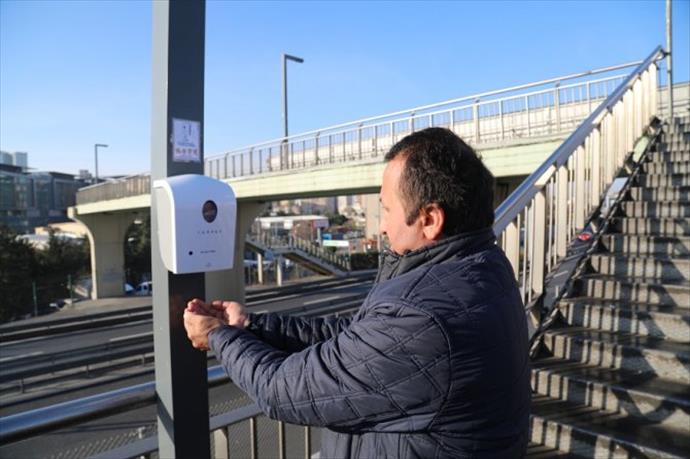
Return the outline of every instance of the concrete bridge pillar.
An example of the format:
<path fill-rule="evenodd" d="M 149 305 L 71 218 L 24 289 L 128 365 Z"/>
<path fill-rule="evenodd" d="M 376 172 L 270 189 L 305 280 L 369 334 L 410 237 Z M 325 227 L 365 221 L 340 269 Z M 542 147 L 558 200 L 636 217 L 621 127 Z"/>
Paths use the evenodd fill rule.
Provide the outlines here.
<path fill-rule="evenodd" d="M 263 283 L 263 266 L 264 256 L 261 254 L 257 254 L 257 280 L 258 284 L 262 285 Z"/>
<path fill-rule="evenodd" d="M 124 240 L 126 231 L 138 215 L 130 213 L 104 213 L 81 215 L 76 215 L 71 211 L 69 217 L 86 226 L 90 244 L 90 252 L 92 281 L 91 298 L 96 299 L 123 295 L 125 280 L 124 257 Z"/>
<path fill-rule="evenodd" d="M 244 264 L 245 238 L 255 218 L 259 216 L 266 204 L 262 202 L 251 202 L 239 201 L 237 209 L 237 217 L 235 241 L 235 255 L 233 269 L 206 273 L 205 281 L 206 301 L 217 299 L 232 300 L 244 303 L 245 299 Z"/>

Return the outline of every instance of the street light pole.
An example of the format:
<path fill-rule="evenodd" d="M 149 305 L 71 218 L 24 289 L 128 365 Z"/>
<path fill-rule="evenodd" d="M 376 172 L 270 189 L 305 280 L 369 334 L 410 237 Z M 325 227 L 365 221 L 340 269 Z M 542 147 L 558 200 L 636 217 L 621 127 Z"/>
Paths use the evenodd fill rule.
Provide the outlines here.
<path fill-rule="evenodd" d="M 98 171 L 98 149 L 99 147 L 106 148 L 109 146 L 105 144 L 94 144 L 95 165 L 95 176 L 94 183 L 98 183 L 99 176 Z"/>
<path fill-rule="evenodd" d="M 283 97 L 282 114 L 283 122 L 284 148 L 283 156 L 285 161 L 281 161 L 281 169 L 283 164 L 287 164 L 287 148 L 288 126 L 288 109 L 287 105 L 288 101 L 287 88 L 287 62 L 288 60 L 303 64 L 304 60 L 301 58 L 283 53 L 281 58 L 282 66 L 282 93 Z"/>

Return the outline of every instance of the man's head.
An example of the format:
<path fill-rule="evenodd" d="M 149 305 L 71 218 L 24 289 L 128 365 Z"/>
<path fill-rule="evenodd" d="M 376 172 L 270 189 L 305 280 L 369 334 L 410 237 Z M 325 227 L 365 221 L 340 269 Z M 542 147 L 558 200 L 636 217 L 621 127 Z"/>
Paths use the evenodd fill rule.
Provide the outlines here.
<path fill-rule="evenodd" d="M 428 128 L 405 137 L 391 148 L 385 158 L 388 163 L 385 168 L 380 196 L 383 211 L 380 231 L 388 236 L 392 250 L 400 254 L 420 248 L 442 238 L 491 226 L 494 220 L 493 203 L 494 180 L 492 175 L 472 149 L 451 131 L 441 128 Z"/>

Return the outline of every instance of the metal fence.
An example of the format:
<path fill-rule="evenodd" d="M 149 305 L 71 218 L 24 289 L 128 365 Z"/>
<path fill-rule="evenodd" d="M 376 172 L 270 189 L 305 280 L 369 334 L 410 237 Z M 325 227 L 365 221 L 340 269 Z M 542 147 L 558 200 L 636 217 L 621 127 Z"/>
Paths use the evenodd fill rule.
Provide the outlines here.
<path fill-rule="evenodd" d="M 235 178 L 281 171 L 300 170 L 320 165 L 372 161 L 379 161 L 393 144 L 409 133 L 432 126 L 447 127 L 475 146 L 488 146 L 505 142 L 518 142 L 537 137 L 563 135 L 573 130 L 600 103 L 610 95 L 626 76 L 610 74 L 640 64 L 633 62 L 474 95 L 338 125 L 257 144 L 206 158 L 204 170 L 206 175 L 221 179 Z M 150 193 L 150 174 L 146 173 L 109 181 L 80 189 L 77 194 L 77 205 Z"/>

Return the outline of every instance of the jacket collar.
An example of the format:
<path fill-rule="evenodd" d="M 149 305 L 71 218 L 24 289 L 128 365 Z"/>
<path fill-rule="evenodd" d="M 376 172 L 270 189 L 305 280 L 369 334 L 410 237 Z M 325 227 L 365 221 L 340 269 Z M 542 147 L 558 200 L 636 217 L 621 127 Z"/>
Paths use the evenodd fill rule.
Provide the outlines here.
<path fill-rule="evenodd" d="M 460 234 L 446 238 L 413 251 L 409 251 L 402 255 L 397 254 L 388 249 L 384 251 L 380 267 L 376 279 L 377 283 L 394 278 L 422 266 L 433 264 L 439 264 L 454 258 L 462 258 L 472 254 L 489 248 L 494 245 L 496 241 L 493 229 L 489 227 L 484 229 Z"/>

